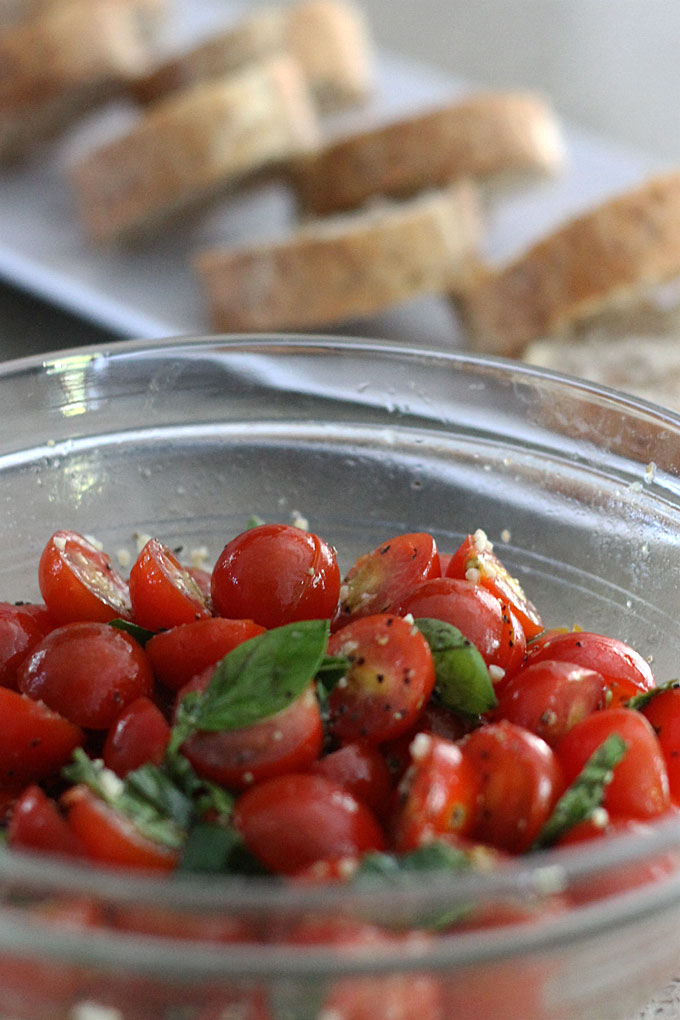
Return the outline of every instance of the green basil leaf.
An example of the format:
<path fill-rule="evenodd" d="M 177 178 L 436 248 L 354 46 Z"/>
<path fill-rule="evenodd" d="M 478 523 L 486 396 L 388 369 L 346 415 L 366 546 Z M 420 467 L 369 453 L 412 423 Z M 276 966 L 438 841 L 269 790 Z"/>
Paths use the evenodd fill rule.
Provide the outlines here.
<path fill-rule="evenodd" d="M 327 693 L 333 689 L 342 677 L 347 674 L 351 665 L 350 659 L 345 656 L 324 656 L 316 674 L 317 681 Z"/>
<path fill-rule="evenodd" d="M 554 845 L 563 835 L 576 825 L 590 818 L 594 811 L 601 806 L 606 788 L 613 776 L 613 770 L 625 755 L 627 744 L 618 734 L 613 733 L 592 754 L 582 769 L 558 801 L 534 843 L 532 849 L 540 849 Z"/>
<path fill-rule="evenodd" d="M 443 871 L 463 871 L 470 870 L 472 866 L 470 856 L 465 850 L 441 842 L 434 841 L 402 855 L 379 851 L 366 854 L 361 859 L 355 875 L 355 881 L 364 884 L 377 878 L 384 879 L 399 885 L 414 884 L 414 873 L 422 876 L 422 872 Z"/>
<path fill-rule="evenodd" d="M 673 679 L 655 687 L 650 690 L 642 692 L 628 699 L 625 704 L 627 708 L 634 710 L 640 711 L 646 707 L 654 698 L 665 691 L 671 690 L 680 687 L 680 680 Z"/>
<path fill-rule="evenodd" d="M 109 625 L 127 633 L 135 639 L 140 645 L 145 646 L 150 639 L 155 636 L 156 632 L 140 626 L 130 621 L 120 618 L 109 621 Z"/>
<path fill-rule="evenodd" d="M 212 732 L 246 727 L 285 709 L 311 684 L 323 660 L 329 637 L 329 622 L 325 620 L 310 620 L 290 624 L 264 632 L 235 647 L 218 664 L 207 688 L 201 692 L 190 692 L 180 703 L 170 745 L 173 753 L 193 731 Z"/>
<path fill-rule="evenodd" d="M 483 714 L 496 706 L 497 700 L 487 666 L 477 648 L 454 626 L 443 621 L 429 618 L 415 619 L 415 624 L 428 642 L 433 656 L 436 680 L 435 688 L 442 703 L 452 710 L 471 715 Z"/>

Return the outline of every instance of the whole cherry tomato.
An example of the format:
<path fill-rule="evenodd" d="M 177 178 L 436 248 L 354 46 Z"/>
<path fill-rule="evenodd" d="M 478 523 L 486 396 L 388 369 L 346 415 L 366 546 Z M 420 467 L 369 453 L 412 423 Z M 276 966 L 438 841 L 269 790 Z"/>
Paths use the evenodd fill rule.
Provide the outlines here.
<path fill-rule="evenodd" d="M 38 642 L 43 638 L 45 633 L 36 614 L 27 607 L 0 602 L 0 685 L 16 689 L 16 670 L 23 660 Z"/>
<path fill-rule="evenodd" d="M 31 783 L 25 790 L 14 806 L 7 830 L 8 846 L 15 848 L 72 856 L 83 856 L 84 848 L 53 800 L 47 796 L 40 786 Z"/>
<path fill-rule="evenodd" d="M 393 612 L 397 604 L 401 603 L 417 585 L 426 580 L 441 576 L 439 556 L 434 538 L 429 533 L 408 533 L 398 535 L 383 543 L 373 551 L 360 557 L 350 569 L 344 578 L 340 591 L 340 601 L 334 627 L 340 627 L 353 620 L 365 616 Z"/>
<path fill-rule="evenodd" d="M 331 731 L 341 742 L 351 742 L 359 739 L 375 744 L 392 739 L 411 729 L 434 689 L 435 677 L 432 654 L 425 638 L 409 620 L 388 614 L 380 614 L 375 616 L 358 618 L 331 636 L 328 647 L 328 655 L 346 657 L 349 661 L 349 667 L 345 677 L 334 686 L 328 697 Z"/>
<path fill-rule="evenodd" d="M 356 741 L 334 750 L 313 762 L 309 771 L 323 776 L 344 787 L 359 800 L 366 804 L 380 816 L 385 812 L 392 789 L 391 776 L 384 757 L 377 748 L 365 742 Z"/>
<path fill-rule="evenodd" d="M 158 765 L 162 762 L 170 736 L 170 727 L 163 714 L 153 701 L 147 696 L 140 696 L 128 704 L 112 723 L 107 733 L 102 752 L 102 757 L 105 765 L 121 777 L 148 762 Z"/>
<path fill-rule="evenodd" d="M 128 619 L 132 616 L 128 586 L 115 569 L 109 556 L 80 534 L 67 530 L 60 530 L 53 534 L 43 550 L 38 567 L 38 577 L 41 594 L 48 608 L 59 623 L 84 620 L 88 621 L 107 622 L 116 618 Z"/>
<path fill-rule="evenodd" d="M 216 614 L 233 619 L 250 619 L 268 629 L 292 622 L 308 619 L 329 619 L 335 614 L 340 586 L 340 576 L 335 552 L 330 545 L 313 533 L 286 524 L 266 524 L 249 529 L 229 541 L 218 558 L 212 573 L 212 597 Z"/>

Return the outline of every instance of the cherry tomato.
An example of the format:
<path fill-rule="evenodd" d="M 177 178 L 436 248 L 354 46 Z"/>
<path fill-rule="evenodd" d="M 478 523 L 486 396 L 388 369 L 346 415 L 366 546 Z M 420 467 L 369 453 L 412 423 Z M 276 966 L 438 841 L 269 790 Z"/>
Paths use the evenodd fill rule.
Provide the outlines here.
<path fill-rule="evenodd" d="M 441 568 L 435 540 L 429 533 L 410 533 L 398 535 L 358 559 L 345 576 L 340 591 L 340 601 L 334 627 L 340 627 L 357 618 L 390 612 L 422 581 L 441 576 Z"/>
<path fill-rule="evenodd" d="M 463 738 L 460 743 L 465 756 L 476 771 L 480 785 L 477 816 L 471 831 L 472 837 L 511 853 L 522 853 L 533 844 L 563 788 L 563 780 L 557 759 L 548 744 L 538 736 L 508 721 L 503 720 L 481 727 Z"/>
<path fill-rule="evenodd" d="M 57 628 L 45 637 L 22 664 L 18 674 L 18 688 L 33 699 L 42 701 L 51 708 L 80 726 L 93 729 L 107 729 L 124 706 L 140 696 L 150 696 L 153 685 L 153 674 L 143 648 L 127 633 L 103 623 L 75 622 Z"/>
<path fill-rule="evenodd" d="M 626 742 L 627 748 L 624 757 L 614 769 L 612 781 L 605 789 L 603 803 L 605 809 L 615 815 L 644 819 L 657 816 L 667 811 L 670 806 L 669 782 L 663 755 L 651 723 L 641 713 L 624 708 L 612 708 L 591 714 L 569 730 L 556 749 L 567 783 L 571 782 L 581 770 L 588 759 L 609 735 L 616 733 Z"/>
<path fill-rule="evenodd" d="M 21 606 L 16 606 L 9 603 L 0 603 L 0 686 L 16 689 L 16 670 L 26 656 L 44 636 L 44 631 L 34 613 Z"/>
<path fill-rule="evenodd" d="M 306 769 L 321 753 L 323 737 L 321 714 L 313 686 L 310 686 L 286 708 L 251 725 L 237 729 L 194 733 L 183 744 L 181 750 L 200 775 L 235 790 L 244 789 L 256 782 L 287 772 Z M 209 683 L 214 671 L 212 666 L 195 678 L 179 692 L 178 702 L 190 691 L 204 689 Z"/>
<path fill-rule="evenodd" d="M 27 787 L 14 806 L 7 830 L 8 845 L 13 848 L 53 853 L 68 856 L 81 856 L 85 853 L 82 845 L 53 800 L 47 796 L 40 786 L 33 784 Z"/>
<path fill-rule="evenodd" d="M 381 827 L 368 807 L 353 797 L 346 789 L 323 776 L 306 773 L 288 773 L 259 783 L 241 795 L 236 804 L 234 820 L 251 852 L 271 871 L 291 875 L 310 866 L 316 861 L 357 855 L 385 848 L 385 840 Z"/>
<path fill-rule="evenodd" d="M 649 720 L 654 729 L 665 760 L 668 776 L 671 797 L 675 804 L 680 804 L 680 688 L 673 688 L 655 695 L 641 713 Z"/>
<path fill-rule="evenodd" d="M 60 768 L 69 761 L 75 748 L 82 745 L 84 737 L 80 727 L 50 708 L 46 704 L 6 688 L 0 688 L 0 717 L 2 721 L 2 739 L 0 743 L 0 783 L 13 787 L 20 783 L 27 783 L 46 779 L 56 774 Z"/>
<path fill-rule="evenodd" d="M 498 696 L 498 704 L 493 714 L 496 719 L 504 718 L 537 734 L 554 747 L 569 729 L 587 715 L 606 706 L 608 690 L 604 678 L 596 671 L 566 662 L 546 659 L 529 665 L 514 676 L 502 688 Z"/>
<path fill-rule="evenodd" d="M 526 642 L 523 630 L 511 611 L 504 611 L 498 599 L 482 586 L 469 581 L 446 577 L 423 582 L 400 605 L 398 610 L 401 615 L 409 613 L 415 618 L 428 617 L 445 621 L 457 627 L 467 639 L 475 645 L 488 665 L 497 667 L 504 672 L 496 679 L 509 678 L 519 669 L 524 659 Z"/>
<path fill-rule="evenodd" d="M 386 761 L 378 749 L 364 742 L 353 742 L 345 745 L 312 763 L 310 771 L 323 776 L 344 787 L 357 799 L 368 805 L 379 816 L 384 812 L 392 789 L 392 781 Z"/>
<path fill-rule="evenodd" d="M 88 857 L 100 863 L 125 867 L 168 871 L 174 869 L 178 862 L 178 852 L 145 838 L 127 817 L 104 802 L 83 784 L 79 784 L 66 791 L 61 800 L 70 827 L 83 846 Z"/>
<path fill-rule="evenodd" d="M 471 832 L 476 820 L 477 804 L 480 788 L 478 777 L 469 759 L 455 742 L 421 732 L 413 741 L 411 747 L 412 762 L 399 786 L 399 806 L 392 823 L 394 848 L 397 852 L 411 850 L 444 834 L 454 833 L 463 837 Z"/>
<path fill-rule="evenodd" d="M 381 749 L 394 783 L 398 782 L 411 763 L 410 744 L 420 731 L 442 737 L 450 741 L 456 741 L 482 723 L 481 717 L 458 715 L 430 698 L 412 728 L 404 734 L 394 740 L 383 743 Z"/>
<path fill-rule="evenodd" d="M 180 563 L 172 551 L 156 539 L 151 538 L 144 546 L 132 567 L 129 581 L 130 597 L 135 621 L 141 626 L 155 631 L 191 622 L 212 615 L 206 600 L 199 586 L 189 572 Z"/>
<path fill-rule="evenodd" d="M 155 635 L 147 642 L 145 649 L 153 668 L 156 678 L 172 690 L 177 691 L 206 668 L 217 663 L 237 645 L 263 632 L 264 628 L 250 620 L 232 620 L 219 617 L 213 617 L 180 625 Z"/>
<path fill-rule="evenodd" d="M 635 695 L 655 687 L 655 680 L 649 665 L 638 652 L 620 640 L 586 631 L 551 631 L 532 642 L 527 649 L 527 665 L 547 659 L 566 661 L 595 670 L 603 676 L 612 693 L 612 705 L 620 704 Z"/>
<path fill-rule="evenodd" d="M 148 762 L 161 765 L 170 736 L 170 727 L 161 711 L 151 699 L 145 696 L 141 696 L 128 704 L 113 722 L 108 732 L 103 746 L 102 757 L 105 765 L 121 777 Z"/>
<path fill-rule="evenodd" d="M 235 619 L 252 619 L 267 629 L 306 619 L 328 619 L 335 614 L 340 586 L 340 576 L 335 551 L 322 539 L 310 532 L 286 524 L 265 524 L 245 531 L 226 544 L 216 563 L 212 575 L 212 596 L 216 614 Z"/>
<path fill-rule="evenodd" d="M 503 605 L 507 605 L 517 617 L 528 640 L 532 639 L 542 632 L 544 628 L 542 620 L 536 608 L 525 594 L 518 580 L 510 575 L 508 571 L 493 551 L 493 546 L 483 531 L 479 530 L 473 534 L 468 535 L 451 559 L 446 572 L 446 576 L 462 579 L 468 579 L 481 584 L 495 595 Z"/>
<path fill-rule="evenodd" d="M 197 939 L 211 942 L 230 943 L 247 941 L 253 937 L 246 919 L 232 916 L 222 912 L 197 914 L 184 911 L 180 914 L 172 909 L 142 904 L 131 903 L 116 907 L 111 920 L 112 927 L 126 931 L 176 939 Z"/>
<path fill-rule="evenodd" d="M 374 616 L 358 618 L 331 636 L 328 647 L 329 656 L 345 656 L 351 661 L 347 674 L 331 691 L 328 698 L 331 731 L 342 743 L 362 739 L 374 744 L 393 739 L 411 728 L 432 693 L 435 681 L 434 665 L 430 648 L 422 634 L 410 621 L 386 613 Z"/>
<path fill-rule="evenodd" d="M 131 618 L 131 610 L 128 586 L 112 565 L 111 558 L 80 534 L 67 530 L 61 530 L 54 533 L 47 543 L 41 556 L 38 569 L 38 578 L 41 594 L 48 608 L 59 623 L 84 620 L 88 621 L 107 622 L 116 618 Z"/>

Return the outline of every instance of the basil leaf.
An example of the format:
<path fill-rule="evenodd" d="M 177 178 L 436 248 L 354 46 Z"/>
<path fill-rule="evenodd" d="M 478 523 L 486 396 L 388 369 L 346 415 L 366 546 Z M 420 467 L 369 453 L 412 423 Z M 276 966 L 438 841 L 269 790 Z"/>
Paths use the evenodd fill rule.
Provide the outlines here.
<path fill-rule="evenodd" d="M 630 709 L 640 711 L 646 707 L 656 696 L 665 691 L 671 690 L 680 687 L 680 681 L 673 679 L 646 691 L 632 697 L 626 701 L 625 706 Z"/>
<path fill-rule="evenodd" d="M 416 625 L 427 641 L 433 656 L 436 680 L 435 688 L 442 703 L 450 709 L 471 715 L 483 714 L 496 706 L 497 700 L 486 664 L 477 648 L 454 626 L 443 621 L 429 618 L 415 619 Z"/>
<path fill-rule="evenodd" d="M 386 852 L 374 852 L 366 854 L 362 857 L 355 875 L 355 880 L 361 884 L 376 878 L 387 879 L 398 885 L 412 884 L 414 873 L 421 875 L 425 871 L 465 871 L 472 867 L 470 856 L 462 849 L 454 847 L 442 842 L 434 841 L 412 851 L 399 855 Z"/>
<path fill-rule="evenodd" d="M 349 670 L 351 665 L 350 659 L 345 656 L 324 656 L 316 674 L 317 681 L 323 688 L 325 692 L 329 693 Z"/>
<path fill-rule="evenodd" d="M 582 769 L 558 801 L 531 849 L 539 849 L 551 846 L 574 826 L 590 818 L 595 810 L 601 806 L 606 788 L 613 776 L 613 770 L 623 758 L 627 749 L 627 744 L 618 734 L 613 733 L 592 754 Z"/>
<path fill-rule="evenodd" d="M 192 731 L 213 732 L 246 727 L 285 709 L 311 684 L 323 660 L 329 637 L 329 622 L 325 620 L 311 620 L 289 624 L 264 632 L 235 647 L 218 664 L 207 688 L 203 692 L 193 691 L 186 695 L 180 703 L 170 744 L 173 754 Z"/>
<path fill-rule="evenodd" d="M 109 621 L 109 625 L 127 633 L 135 639 L 140 645 L 145 646 L 150 639 L 155 636 L 156 632 L 140 626 L 130 621 L 120 618 Z"/>

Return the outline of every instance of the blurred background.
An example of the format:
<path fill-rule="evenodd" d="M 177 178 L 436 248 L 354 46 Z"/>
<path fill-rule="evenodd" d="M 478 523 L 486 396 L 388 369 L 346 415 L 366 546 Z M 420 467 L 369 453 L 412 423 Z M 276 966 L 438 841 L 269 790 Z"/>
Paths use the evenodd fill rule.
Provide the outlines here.
<path fill-rule="evenodd" d="M 536 88 L 546 93 L 564 116 L 619 142 L 649 151 L 671 161 L 680 159 L 680 4 L 675 0 L 472 0 L 466 3 L 453 3 L 442 0 L 362 0 L 379 43 L 486 86 Z"/>

